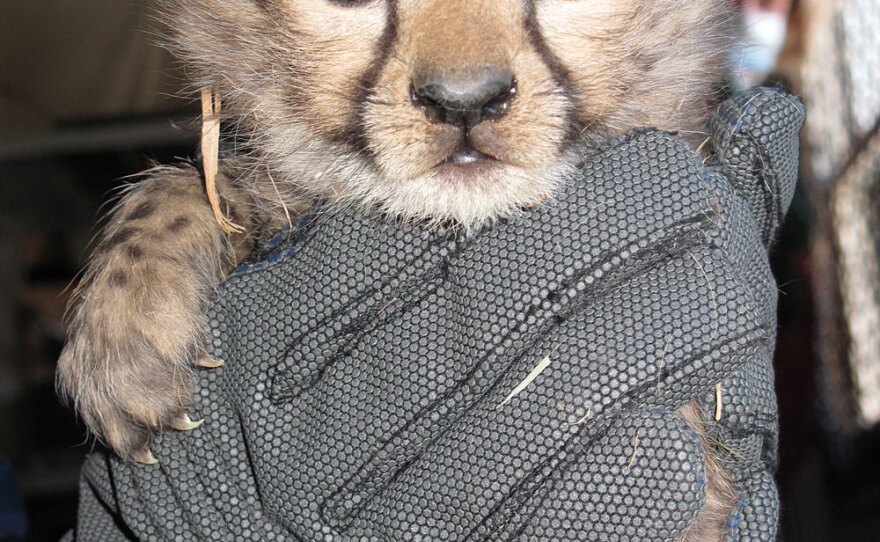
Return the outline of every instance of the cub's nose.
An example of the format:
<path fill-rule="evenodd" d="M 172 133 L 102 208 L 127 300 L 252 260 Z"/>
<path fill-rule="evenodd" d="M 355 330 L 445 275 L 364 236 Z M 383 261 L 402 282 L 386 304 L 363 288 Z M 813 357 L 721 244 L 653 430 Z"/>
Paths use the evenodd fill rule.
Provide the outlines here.
<path fill-rule="evenodd" d="M 451 124 L 467 130 L 483 121 L 496 119 L 506 114 L 516 93 L 516 84 L 513 74 L 506 70 L 495 66 L 489 67 L 430 70 L 417 74 L 412 83 L 411 94 L 413 104 L 421 109 L 431 121 Z"/>

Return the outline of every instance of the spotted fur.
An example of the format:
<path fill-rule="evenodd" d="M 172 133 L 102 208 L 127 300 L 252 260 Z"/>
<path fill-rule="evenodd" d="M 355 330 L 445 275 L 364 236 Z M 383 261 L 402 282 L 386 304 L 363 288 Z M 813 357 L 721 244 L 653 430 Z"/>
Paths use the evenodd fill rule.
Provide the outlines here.
<path fill-rule="evenodd" d="M 194 88 L 213 86 L 224 98 L 224 121 L 235 133 L 237 154 L 225 156 L 219 187 L 225 208 L 247 233 L 228 237 L 216 225 L 193 167 L 158 168 L 131 189 L 114 213 L 84 275 L 71 315 L 68 342 L 59 363 L 59 383 L 93 432 L 124 457 L 150 462 L 149 437 L 158 426 L 186 429 L 193 425 L 185 415 L 194 367 L 216 365 L 202 357 L 202 309 L 223 275 L 250 250 L 255 232 L 276 229 L 316 199 L 401 217 L 474 227 L 551 198 L 563 173 L 575 160 L 574 141 L 597 141 L 636 127 L 653 125 L 698 142 L 704 113 L 713 100 L 731 34 L 727 0 L 159 0 L 160 9 L 171 31 L 170 45 L 191 69 Z M 413 81 L 423 73 L 449 73 L 488 66 L 504 68 L 515 76 L 515 93 L 503 115 L 468 129 L 436 121 L 413 96 Z M 715 519 L 696 522 L 687 541 L 721 539 L 721 518 L 734 499 L 721 469 L 712 469 L 719 483 L 709 485 L 706 511 Z M 449 160 L 466 143 L 483 157 L 478 164 L 460 165 Z M 698 420 L 688 410 L 686 418 L 697 428 Z"/>

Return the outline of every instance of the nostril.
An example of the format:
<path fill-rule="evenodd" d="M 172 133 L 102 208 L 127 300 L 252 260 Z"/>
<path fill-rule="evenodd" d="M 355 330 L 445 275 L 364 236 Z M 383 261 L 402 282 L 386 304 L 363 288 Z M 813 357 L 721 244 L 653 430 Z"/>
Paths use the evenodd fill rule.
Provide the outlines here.
<path fill-rule="evenodd" d="M 422 109 L 431 122 L 442 122 L 456 125 L 466 129 L 475 125 L 484 120 L 495 119 L 507 113 L 512 100 L 516 93 L 516 81 L 511 73 L 498 67 L 483 67 L 477 68 L 434 70 L 423 72 L 414 77 L 410 90 L 412 103 Z"/>
<path fill-rule="evenodd" d="M 483 119 L 488 120 L 502 116 L 508 112 L 512 101 L 516 93 L 516 82 L 514 79 L 510 87 L 501 92 L 483 106 Z"/>
<path fill-rule="evenodd" d="M 432 98 L 425 92 L 424 88 L 418 88 L 414 85 L 410 86 L 410 97 L 412 104 L 421 109 L 430 122 L 445 122 L 445 114 L 444 107 Z"/>

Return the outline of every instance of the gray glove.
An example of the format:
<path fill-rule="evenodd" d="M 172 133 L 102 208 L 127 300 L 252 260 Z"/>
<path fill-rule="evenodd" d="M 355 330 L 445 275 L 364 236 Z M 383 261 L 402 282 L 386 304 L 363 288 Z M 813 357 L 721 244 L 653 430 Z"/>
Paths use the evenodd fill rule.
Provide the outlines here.
<path fill-rule="evenodd" d="M 662 132 L 635 132 L 590 153 L 551 202 L 468 238 L 345 212 L 320 213 L 292 240 L 281 244 L 227 281 L 210 313 L 214 355 L 228 361 L 223 370 L 203 375 L 198 392 L 198 413 L 209 420 L 194 434 L 163 433 L 153 447 L 161 465 L 149 468 L 95 456 L 85 471 L 80 527 L 84 540 L 109 532 L 145 538 L 363 541 L 444 540 L 673 540 L 686 529 L 702 505 L 704 479 L 701 443 L 674 410 L 726 378 L 731 383 L 728 401 L 745 407 L 719 423 L 717 435 L 730 431 L 748 440 L 765 429 L 750 398 L 764 396 L 766 381 L 739 377 L 737 370 L 758 366 L 765 371 L 774 325 L 775 290 L 762 242 L 769 239 L 789 200 L 795 177 L 779 164 L 794 154 L 803 111 L 793 99 L 770 90 L 725 105 L 715 129 L 719 163 L 707 166 L 681 142 Z M 744 506 L 730 526 L 775 524 L 775 511 L 748 498 L 763 488 L 766 454 L 734 453 Z M 767 156 L 760 169 L 745 169 L 731 156 Z M 747 130 L 769 119 L 768 144 L 762 144 Z M 752 122 L 732 127 L 723 121 L 745 113 Z M 763 182 L 772 177 L 770 198 L 759 199 Z"/>

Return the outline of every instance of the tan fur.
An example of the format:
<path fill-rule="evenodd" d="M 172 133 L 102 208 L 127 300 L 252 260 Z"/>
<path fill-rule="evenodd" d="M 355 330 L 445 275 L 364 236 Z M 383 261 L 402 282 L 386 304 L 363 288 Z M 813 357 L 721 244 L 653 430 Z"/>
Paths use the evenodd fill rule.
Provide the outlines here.
<path fill-rule="evenodd" d="M 395 2 L 395 40 L 380 67 L 373 64 L 385 34 L 389 3 L 377 0 L 346 7 L 323 0 L 268 0 L 232 3 L 221 0 L 163 0 L 176 36 L 176 50 L 194 67 L 197 85 L 217 85 L 235 108 L 231 114 L 259 150 L 261 162 L 273 168 L 273 177 L 309 195 L 364 205 L 398 215 L 456 221 L 472 225 L 519 209 L 553 192 L 566 158 L 564 144 L 572 129 L 597 138 L 644 125 L 691 132 L 698 127 L 724 66 L 723 55 L 729 40 L 727 2 L 675 0 L 537 0 L 534 27 L 526 28 L 527 3 L 520 0 L 399 0 Z M 510 115 L 479 127 L 473 135 L 477 147 L 500 159 L 491 172 L 462 179 L 454 175 L 440 175 L 432 168 L 458 144 L 460 135 L 448 127 L 431 123 L 410 103 L 409 86 L 414 73 L 432 67 L 451 68 L 490 64 L 505 66 L 516 75 L 519 91 Z M 356 116 L 360 114 L 369 157 L 346 140 Z M 572 88 L 562 88 L 553 78 L 545 54 L 550 53 L 568 73 Z M 377 66 L 372 88 L 360 89 L 361 78 Z M 545 42 L 547 51 L 538 50 L 535 35 Z"/>
<path fill-rule="evenodd" d="M 700 438 L 703 450 L 705 475 L 706 479 L 704 502 L 700 512 L 678 542 L 723 542 L 727 540 L 726 525 L 738 497 L 729 474 L 720 462 L 715 449 L 710 445 L 708 426 L 704 411 L 696 400 L 679 409 L 679 412 L 687 423 L 692 427 Z"/>
<path fill-rule="evenodd" d="M 191 392 L 192 361 L 202 354 L 202 313 L 205 303 L 224 273 L 250 249 L 249 237 L 224 238 L 205 200 L 200 178 L 193 168 L 155 168 L 121 199 L 73 298 L 76 303 L 69 317 L 69 339 L 59 361 L 58 379 L 62 390 L 70 394 L 86 424 L 104 437 L 108 444 L 128 457 L 143 458 L 149 427 L 181 425 Z M 234 207 L 237 218 L 250 225 L 250 213 L 240 204 Z M 227 195 L 235 191 L 224 178 L 220 184 Z"/>
<path fill-rule="evenodd" d="M 573 2 L 566 0 L 539 1 L 539 19 L 546 21 L 548 44 L 570 70 L 577 84 L 577 107 L 585 121 L 617 131 L 627 130 L 635 126 L 650 126 L 673 131 L 700 131 L 705 110 L 713 103 L 714 97 L 710 90 L 725 65 L 726 41 L 731 25 L 730 14 L 711 1 L 653 0 L 616 0 L 612 2 Z"/>
<path fill-rule="evenodd" d="M 723 68 L 722 58 L 729 41 L 727 0 L 367 0 L 352 2 L 321 0 L 160 0 L 161 12 L 171 28 L 172 46 L 190 68 L 194 88 L 213 86 L 224 96 L 224 121 L 235 128 L 241 153 L 225 157 L 219 190 L 247 234 L 232 238 L 225 236 L 213 220 L 196 171 L 189 167 L 156 169 L 129 191 L 116 211 L 84 277 L 71 316 L 69 340 L 59 363 L 59 381 L 91 429 L 124 457 L 147 460 L 150 432 L 161 426 L 188 428 L 183 412 L 189 401 L 193 368 L 202 353 L 202 308 L 224 273 L 248 252 L 256 231 L 278 229 L 316 198 L 410 219 L 457 223 L 464 228 L 475 227 L 552 197 L 563 175 L 578 159 L 572 147 L 575 140 L 596 141 L 642 125 L 681 131 L 693 140 Z M 453 74 L 489 66 L 514 74 L 515 90 L 506 114 L 468 128 L 434 122 L 413 99 L 413 80 L 426 71 Z M 707 471 L 711 473 L 706 507 L 685 540 L 717 540 L 733 497 L 707 446 Z M 489 158 L 479 167 L 444 167 L 445 161 L 465 142 Z M 700 419 L 687 415 L 688 422 L 702 432 Z"/>

